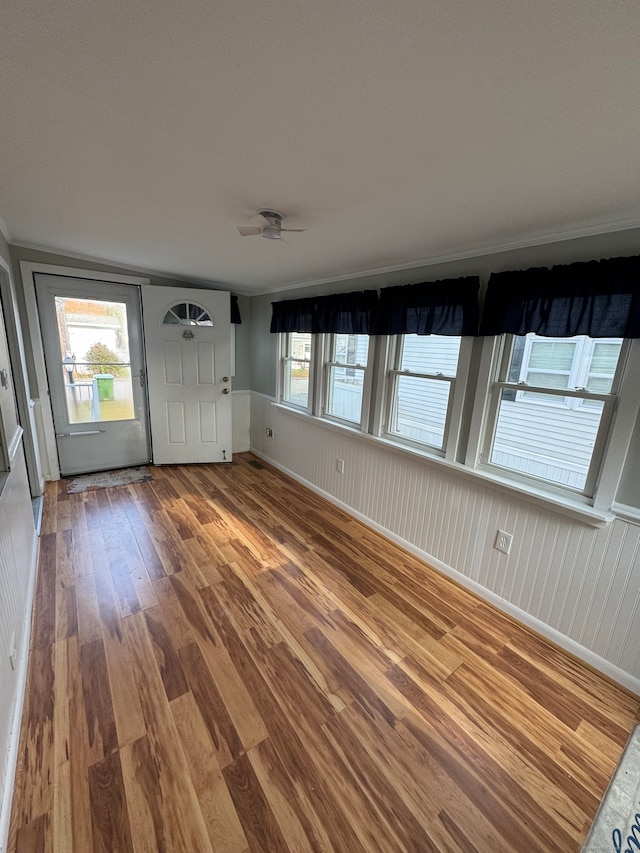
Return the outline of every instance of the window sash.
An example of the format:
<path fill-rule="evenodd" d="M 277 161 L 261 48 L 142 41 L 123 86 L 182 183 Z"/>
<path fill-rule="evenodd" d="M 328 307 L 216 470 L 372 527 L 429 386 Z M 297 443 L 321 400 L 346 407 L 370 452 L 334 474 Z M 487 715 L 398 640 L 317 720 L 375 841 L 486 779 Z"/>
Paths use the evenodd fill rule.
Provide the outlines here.
<path fill-rule="evenodd" d="M 304 334 L 306 338 L 307 333 L 282 333 L 280 340 L 281 357 L 280 386 L 279 400 L 283 403 L 307 412 L 311 412 L 313 399 L 313 363 L 314 341 L 311 335 L 310 357 L 293 356 L 291 353 L 293 348 L 293 334 Z M 292 372 L 294 364 L 307 365 L 308 372 L 306 385 L 307 389 L 306 403 L 297 402 L 292 391 Z"/>
<path fill-rule="evenodd" d="M 410 336 L 403 335 L 391 337 L 387 352 L 387 367 L 384 379 L 384 393 L 379 395 L 384 401 L 384 409 L 378 434 L 385 435 L 394 441 L 417 449 L 430 451 L 453 461 L 456 454 L 465 389 L 471 356 L 472 342 L 470 338 L 460 337 L 455 363 L 455 370 L 424 370 L 404 368 L 406 339 Z M 420 428 L 415 429 L 413 435 L 402 434 L 397 428 L 399 417 L 401 377 L 415 378 L 419 381 L 424 380 L 427 388 L 431 382 L 447 383 L 449 387 L 444 416 L 438 429 L 429 429 L 429 418 L 426 419 L 424 432 L 441 433 L 442 438 L 441 442 L 425 440 L 416 435 Z M 427 355 L 425 361 L 431 366 L 436 365 L 432 355 Z M 457 380 L 458 376 L 462 377 L 462 381 Z"/>
<path fill-rule="evenodd" d="M 483 466 L 507 472 L 509 477 L 527 482 L 532 480 L 553 491 L 578 493 L 590 498 L 594 496 L 597 480 L 603 464 L 605 450 L 613 419 L 613 415 L 618 398 L 617 390 L 621 379 L 628 345 L 627 341 L 623 342 L 609 393 L 596 393 L 584 387 L 557 389 L 527 383 L 508 381 L 514 349 L 515 336 L 505 336 L 495 355 L 496 365 L 494 369 L 495 380 L 490 382 L 486 411 L 485 429 L 480 461 Z M 526 402 L 538 404 L 556 405 L 567 410 L 567 416 L 571 418 L 571 411 L 578 409 L 586 411 L 598 403 L 602 403 L 602 410 L 588 464 L 583 488 L 575 488 L 564 484 L 558 485 L 552 479 L 497 462 L 493 460 L 503 391 L 516 391 L 516 402 Z M 583 351 L 580 346 L 576 351 L 571 370 L 571 378 L 575 383 L 579 378 L 579 364 Z M 593 340 L 587 339 L 578 343 L 584 346 L 592 346 Z M 593 354 L 593 348 L 586 369 L 590 367 Z M 536 395 L 536 399 L 527 399 L 531 393 Z M 527 363 L 523 359 L 523 365 L 526 373 Z"/>
<path fill-rule="evenodd" d="M 324 364 L 324 377 L 322 395 L 322 417 L 366 431 L 369 425 L 370 413 L 372 365 L 371 350 L 371 338 L 361 335 L 356 335 L 352 337 L 366 337 L 367 349 L 366 356 L 362 362 L 341 360 L 337 359 L 338 338 L 345 338 L 345 333 L 336 333 L 323 336 L 320 346 L 326 357 Z M 336 370 L 344 370 L 345 374 L 354 378 L 361 377 L 360 381 L 355 383 L 360 390 L 360 410 L 358 419 L 345 416 L 344 412 L 336 411 Z M 348 397 L 344 403 L 348 407 Z"/>
<path fill-rule="evenodd" d="M 388 372 L 389 391 L 388 414 L 385 427 L 385 433 L 394 439 L 415 446 L 428 448 L 444 454 L 447 445 L 454 399 L 454 393 L 456 382 L 455 377 L 446 376 L 440 373 L 434 374 L 421 373 L 395 369 Z M 444 418 L 441 423 L 442 440 L 439 444 L 402 433 L 398 427 L 400 404 L 400 386 L 402 378 L 414 378 L 420 381 L 441 383 L 448 386 L 447 392 L 447 399 Z M 424 432 L 441 432 L 438 428 L 429 430 L 426 426 Z"/>

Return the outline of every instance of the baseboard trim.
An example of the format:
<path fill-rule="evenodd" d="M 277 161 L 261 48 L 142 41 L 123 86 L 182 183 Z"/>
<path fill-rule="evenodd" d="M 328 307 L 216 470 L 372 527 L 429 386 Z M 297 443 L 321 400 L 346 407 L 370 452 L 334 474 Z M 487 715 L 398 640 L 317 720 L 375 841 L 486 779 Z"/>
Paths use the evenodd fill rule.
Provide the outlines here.
<path fill-rule="evenodd" d="M 636 696 L 640 696 L 640 679 L 621 669 L 565 635 L 474 581 L 432 555 L 404 539 L 356 510 L 349 505 L 300 476 L 256 449 L 250 448 L 253 454 L 305 486 L 369 527 L 427 563 L 435 569 L 476 594 L 515 620 L 618 684 Z"/>
<path fill-rule="evenodd" d="M 29 655 L 32 625 L 32 616 L 39 549 L 39 539 L 36 534 L 33 544 L 29 585 L 27 590 L 26 613 L 20 650 L 19 667 L 16 679 L 16 692 L 11 722 L 11 733 L 5 762 L 4 783 L 0 808 L 0 853 L 5 853 L 7 848 L 18 756 L 29 663 Z"/>

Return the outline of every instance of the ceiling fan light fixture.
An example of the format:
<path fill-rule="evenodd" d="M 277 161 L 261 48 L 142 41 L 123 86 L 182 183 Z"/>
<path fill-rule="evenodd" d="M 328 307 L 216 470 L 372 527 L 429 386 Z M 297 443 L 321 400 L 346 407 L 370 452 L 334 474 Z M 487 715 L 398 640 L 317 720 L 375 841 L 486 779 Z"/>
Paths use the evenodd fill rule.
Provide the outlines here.
<path fill-rule="evenodd" d="M 241 236 L 261 236 L 267 239 L 274 240 L 282 240 L 282 231 L 303 233 L 305 229 L 293 228 L 295 229 L 282 228 L 282 224 L 286 217 L 283 213 L 268 209 L 264 209 L 259 211 L 257 215 L 261 218 L 264 224 L 260 226 L 236 226 Z"/>
<path fill-rule="evenodd" d="M 277 240 L 281 239 L 281 228 L 279 223 L 276 225 L 270 224 L 263 227 L 261 236 L 267 239 Z"/>

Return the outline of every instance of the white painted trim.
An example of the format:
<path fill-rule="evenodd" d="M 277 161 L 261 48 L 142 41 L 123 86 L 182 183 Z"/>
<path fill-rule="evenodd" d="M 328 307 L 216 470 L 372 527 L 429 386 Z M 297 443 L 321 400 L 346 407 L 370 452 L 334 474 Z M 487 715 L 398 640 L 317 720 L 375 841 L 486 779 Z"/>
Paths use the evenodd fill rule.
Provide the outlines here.
<path fill-rule="evenodd" d="M 303 288 L 354 280 L 360 278 L 416 269 L 496 254 L 543 245 L 631 230 L 640 227 L 640 220 L 636 219 L 620 223 L 612 223 L 596 226 L 591 226 L 493 245 L 488 247 L 469 250 L 381 268 L 375 268 L 322 279 L 310 280 L 262 291 L 252 293 L 253 296 L 265 295 Z"/>
<path fill-rule="evenodd" d="M 11 244 L 11 237 L 7 226 L 3 218 L 0 216 L 0 233 L 5 239 L 7 243 Z"/>
<path fill-rule="evenodd" d="M 640 406 L 640 396 L 637 392 L 640 381 L 640 341 L 632 340 L 627 352 L 627 359 L 622 376 L 622 382 L 618 392 L 617 403 L 613 421 L 608 430 L 608 442 L 603 454 L 600 479 L 597 484 L 594 503 L 594 507 L 603 509 L 613 504 L 622 476 Z"/>
<path fill-rule="evenodd" d="M 59 266 L 50 264 L 27 261 L 20 261 L 20 269 L 24 279 L 25 272 L 33 281 L 33 274 L 38 273 L 60 276 L 135 285 L 149 284 L 148 277 L 133 276 L 116 273 L 101 272 L 96 270 Z"/>
<path fill-rule="evenodd" d="M 435 570 L 449 577 L 522 624 L 579 659 L 640 697 L 640 679 L 636 678 L 535 617 L 522 610 L 466 576 L 354 509 L 350 506 L 254 448 L 250 448 L 252 453 L 363 523 L 422 560 Z"/>
<path fill-rule="evenodd" d="M 24 431 L 20 425 L 17 425 L 14 434 L 11 439 L 8 443 L 8 451 L 9 459 L 10 463 L 13 463 L 16 454 Z"/>
<path fill-rule="evenodd" d="M 4 316 L 8 347 L 12 360 L 12 380 L 16 398 L 18 417 L 23 429 L 28 427 L 28 432 L 23 443 L 30 487 L 32 491 L 35 484 L 39 490 L 39 494 L 43 494 L 43 480 L 38 441 L 33 429 L 31 415 L 32 414 L 23 335 L 17 301 L 15 284 L 10 265 L 0 256 L 0 264 L 6 276 L 6 290 L 4 294 L 6 301 Z M 5 285 L 0 284 L 0 288 L 4 289 Z"/>
<path fill-rule="evenodd" d="M 39 542 L 38 536 L 34 534 L 30 571 L 25 610 L 25 619 L 19 659 L 19 667 L 16 678 L 16 689 L 13 712 L 11 718 L 10 739 L 6 756 L 3 776 L 4 784 L 0 809 L 0 853 L 4 853 L 7 847 L 18 756 L 22 720 L 26 690 L 29 660 L 29 654 L 32 624 L 32 612 L 34 596 Z"/>
<path fill-rule="evenodd" d="M 616 502 L 612 503 L 612 511 L 616 516 L 618 518 L 629 523 L 640 525 L 640 509 L 629 505 Z"/>
<path fill-rule="evenodd" d="M 37 393 L 32 395 L 39 400 L 44 446 L 40 451 L 44 456 L 42 467 L 48 472 L 48 480 L 60 480 L 60 473 L 55 433 L 45 361 L 39 314 L 36 300 L 34 274 L 39 273 L 67 277 L 134 285 L 149 284 L 147 278 L 66 267 L 28 261 L 20 261 L 20 266 L 32 352 L 36 375 Z"/>
<path fill-rule="evenodd" d="M 138 273 L 147 277 L 164 278 L 171 282 L 171 286 L 184 282 L 186 286 L 226 290 L 235 294 L 246 296 L 256 295 L 247 291 L 242 291 L 221 282 L 188 277 L 177 273 L 173 274 L 141 267 L 135 265 L 84 254 L 81 254 L 58 248 L 53 248 L 26 242 L 12 241 L 7 238 L 13 247 L 50 254 L 70 257 L 86 263 L 126 270 Z M 103 272 L 103 276 L 108 274 Z"/>

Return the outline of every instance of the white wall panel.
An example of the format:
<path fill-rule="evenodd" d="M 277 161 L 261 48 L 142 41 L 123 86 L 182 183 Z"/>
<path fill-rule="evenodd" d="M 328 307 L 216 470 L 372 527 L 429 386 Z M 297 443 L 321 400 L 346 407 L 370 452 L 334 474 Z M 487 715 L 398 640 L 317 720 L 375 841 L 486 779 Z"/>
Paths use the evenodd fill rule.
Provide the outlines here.
<path fill-rule="evenodd" d="M 250 411 L 251 395 L 249 391 L 233 391 L 231 395 L 232 405 L 232 452 L 237 453 L 249 451 L 250 446 Z M 264 435 L 264 427 L 262 431 Z"/>
<path fill-rule="evenodd" d="M 0 500 L 0 800 L 2 807 L 0 814 L 0 846 L 4 843 L 8 826 L 11 792 L 20 721 L 18 714 L 21 706 L 28 652 L 28 634 L 35 564 L 36 540 L 29 489 L 23 453 L 20 445 L 12 464 L 12 468 Z M 17 654 L 16 666 L 13 670 L 9 661 L 9 650 L 14 634 Z"/>
<path fill-rule="evenodd" d="M 620 519 L 601 529 L 455 473 L 428 461 L 415 460 L 373 441 L 338 430 L 318 420 L 293 415 L 276 406 L 271 399 L 255 393 L 251 395 L 251 446 L 255 451 L 353 510 L 357 514 L 445 568 L 453 569 L 463 580 L 479 583 L 494 601 L 498 596 L 512 613 L 515 608 L 532 624 L 569 647 L 631 687 L 640 690 L 640 526 Z M 513 533 L 512 553 L 507 556 L 493 549 L 497 528 Z M 344 459 L 344 474 L 336 472 L 336 458 Z M 274 438 L 264 436 L 267 425 L 274 430 Z"/>

